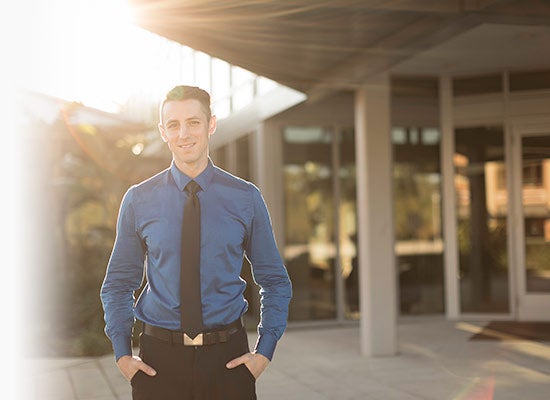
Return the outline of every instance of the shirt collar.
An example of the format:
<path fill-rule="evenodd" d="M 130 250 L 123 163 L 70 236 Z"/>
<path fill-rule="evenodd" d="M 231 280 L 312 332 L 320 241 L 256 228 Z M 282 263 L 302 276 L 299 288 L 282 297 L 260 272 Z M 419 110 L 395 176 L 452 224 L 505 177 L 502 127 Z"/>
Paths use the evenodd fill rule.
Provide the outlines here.
<path fill-rule="evenodd" d="M 183 191 L 188 183 L 193 180 L 200 186 L 202 191 L 206 191 L 207 190 L 214 175 L 215 169 L 212 161 L 209 157 L 207 166 L 205 170 L 195 178 L 193 179 L 188 176 L 178 169 L 173 159 L 170 167 L 170 171 L 179 190 Z"/>

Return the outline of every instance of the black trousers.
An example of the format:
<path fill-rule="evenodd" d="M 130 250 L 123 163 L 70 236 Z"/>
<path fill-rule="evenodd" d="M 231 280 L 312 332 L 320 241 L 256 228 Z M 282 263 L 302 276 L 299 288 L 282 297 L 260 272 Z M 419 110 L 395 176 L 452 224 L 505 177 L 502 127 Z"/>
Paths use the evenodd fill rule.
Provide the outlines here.
<path fill-rule="evenodd" d="M 139 370 L 131 380 L 132 390 L 132 399 L 137 400 L 252 400 L 256 400 L 255 385 L 255 378 L 244 364 L 232 369 L 226 367 L 227 362 L 249 352 L 248 340 L 246 332 L 244 327 L 231 336 L 228 342 L 196 347 L 170 343 L 142 333 L 140 340 L 140 356 L 143 361 L 155 369 L 157 374 L 151 377 Z"/>

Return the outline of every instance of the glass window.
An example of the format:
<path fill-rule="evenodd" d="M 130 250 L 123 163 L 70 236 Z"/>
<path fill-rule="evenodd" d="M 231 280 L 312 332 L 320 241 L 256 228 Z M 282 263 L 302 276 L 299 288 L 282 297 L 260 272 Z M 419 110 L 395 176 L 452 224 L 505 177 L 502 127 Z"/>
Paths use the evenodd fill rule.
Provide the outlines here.
<path fill-rule="evenodd" d="M 214 112 L 218 119 L 226 118 L 231 112 L 230 105 L 231 81 L 230 80 L 230 65 L 226 62 L 212 57 L 212 107 Z"/>
<path fill-rule="evenodd" d="M 550 135 L 522 137 L 522 159 L 523 169 L 522 192 L 522 204 L 524 223 L 525 279 L 527 293 L 550 293 L 550 208 L 549 204 L 550 194 Z"/>
<path fill-rule="evenodd" d="M 285 262 L 293 283 L 293 300 L 290 305 L 289 319 L 296 320 L 332 319 L 336 317 L 335 288 L 335 249 L 333 184 L 332 180 L 331 133 L 321 128 L 307 128 L 293 127 L 285 129 L 283 137 L 285 206 L 286 220 L 286 237 L 284 253 Z"/>
<path fill-rule="evenodd" d="M 340 230 L 338 238 L 339 242 L 342 274 L 345 284 L 345 316 L 349 319 L 359 319 L 359 293 L 357 235 L 356 179 L 355 152 L 355 133 L 353 128 L 342 130 L 340 137 L 340 169 L 339 173 L 340 189 L 339 210 L 339 220 Z"/>
<path fill-rule="evenodd" d="M 407 143 L 407 134 L 405 128 L 396 127 L 392 129 L 391 133 L 392 137 L 392 143 L 397 144 L 403 144 Z"/>
<path fill-rule="evenodd" d="M 541 163 L 533 162 L 528 161 L 530 160 L 524 160 L 522 171 L 523 184 L 525 188 L 525 186 L 529 186 L 533 187 L 542 186 L 543 178 L 542 174 L 543 172 Z"/>
<path fill-rule="evenodd" d="M 418 144 L 419 140 L 419 130 L 416 128 L 410 128 L 407 130 L 408 136 L 408 140 L 409 144 Z"/>
<path fill-rule="evenodd" d="M 181 79 L 181 83 L 185 85 L 194 85 L 195 79 L 194 56 L 194 51 L 187 47 L 182 47 L 181 69 L 180 71 Z"/>
<path fill-rule="evenodd" d="M 196 80 L 195 85 L 209 92 L 211 91 L 211 60 L 210 56 L 204 53 L 200 52 L 195 52 L 195 78 Z"/>
<path fill-rule="evenodd" d="M 251 103 L 255 95 L 255 75 L 248 71 L 236 66 L 232 66 L 231 70 L 232 78 L 231 82 L 234 90 L 232 97 L 232 111 L 236 111 L 246 106 Z"/>
<path fill-rule="evenodd" d="M 431 128 L 425 128 L 423 129 L 422 130 L 422 144 L 427 145 L 438 145 L 440 141 L 440 134 L 439 129 Z"/>
<path fill-rule="evenodd" d="M 395 230 L 396 239 L 395 248 L 397 259 L 400 290 L 400 310 L 402 314 L 415 314 L 442 313 L 444 309 L 443 256 L 443 247 L 441 223 L 441 178 L 440 167 L 439 130 L 435 128 L 396 127 L 392 131 L 406 133 L 406 141 L 394 141 L 393 150 L 394 163 L 393 168 Z"/>
<path fill-rule="evenodd" d="M 323 128 L 315 127 L 286 127 L 284 133 L 284 138 L 285 142 L 290 143 L 309 143 L 322 142 L 329 143 L 331 140 L 331 136 L 327 135 L 327 132 Z"/>

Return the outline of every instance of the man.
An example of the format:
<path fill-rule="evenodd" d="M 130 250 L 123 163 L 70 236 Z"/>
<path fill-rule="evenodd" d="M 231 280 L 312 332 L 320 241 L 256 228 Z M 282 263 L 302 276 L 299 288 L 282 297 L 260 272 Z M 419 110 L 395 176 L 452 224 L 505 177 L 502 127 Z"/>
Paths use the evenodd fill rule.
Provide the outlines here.
<path fill-rule="evenodd" d="M 160 133 L 173 155 L 171 166 L 153 177 L 129 189 L 123 198 L 117 224 L 117 235 L 101 291 L 106 323 L 106 333 L 112 342 L 118 367 L 125 378 L 131 382 L 133 399 L 255 399 L 255 381 L 265 369 L 286 326 L 291 290 L 290 280 L 277 249 L 267 209 L 259 191 L 254 185 L 215 167 L 209 157 L 209 140 L 216 128 L 216 117 L 211 114 L 209 93 L 196 87 L 178 86 L 169 92 L 160 107 Z M 254 278 L 261 289 L 261 316 L 255 348 L 250 353 L 242 318 L 248 307 L 243 295 L 246 284 L 239 276 L 245 254 L 250 261 Z M 135 318 L 143 322 L 139 357 L 132 355 L 130 338 Z M 145 269 L 147 283 L 135 305 L 133 293 L 141 286 Z"/>

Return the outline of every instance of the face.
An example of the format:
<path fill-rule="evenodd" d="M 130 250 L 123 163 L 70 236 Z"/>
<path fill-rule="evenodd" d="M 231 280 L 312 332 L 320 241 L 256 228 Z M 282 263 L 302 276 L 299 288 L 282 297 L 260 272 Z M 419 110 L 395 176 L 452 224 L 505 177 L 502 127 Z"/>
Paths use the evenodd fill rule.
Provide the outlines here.
<path fill-rule="evenodd" d="M 208 163 L 208 156 L 209 138 L 215 132 L 216 124 L 216 117 L 212 116 L 209 121 L 199 101 L 194 99 L 188 99 L 180 101 L 170 101 L 165 103 L 162 112 L 162 120 L 159 126 L 160 132 L 163 139 L 167 144 L 172 153 L 177 167 L 183 172 L 192 178 L 196 176 L 205 169 Z"/>

